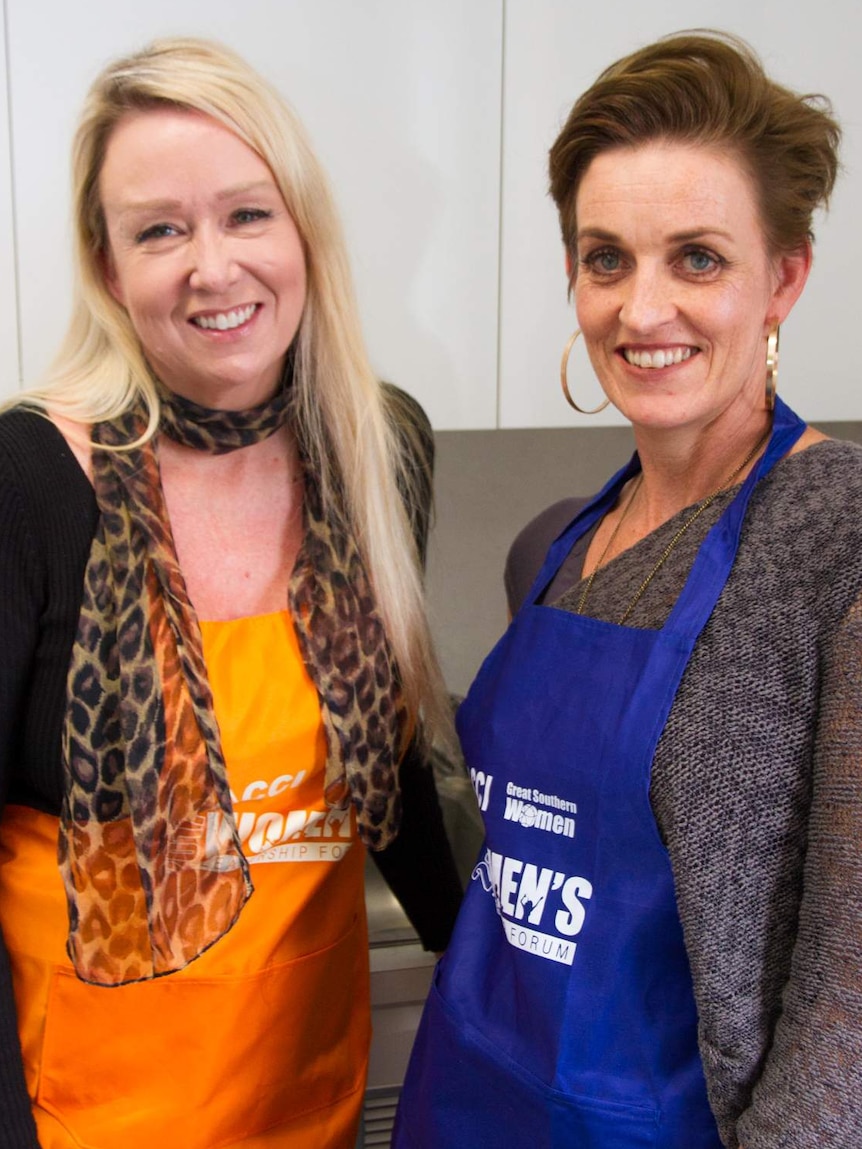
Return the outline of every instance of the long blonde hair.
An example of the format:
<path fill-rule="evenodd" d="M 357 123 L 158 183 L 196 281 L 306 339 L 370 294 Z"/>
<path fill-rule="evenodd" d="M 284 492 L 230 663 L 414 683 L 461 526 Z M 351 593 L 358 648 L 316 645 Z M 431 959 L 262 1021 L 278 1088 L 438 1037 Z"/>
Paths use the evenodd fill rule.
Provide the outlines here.
<path fill-rule="evenodd" d="M 69 329 L 44 382 L 15 400 L 87 425 L 118 416 L 143 399 L 149 412 L 148 436 L 155 432 L 159 418 L 159 393 L 128 315 L 109 293 L 101 270 L 108 243 L 98 186 L 108 141 L 117 123 L 130 111 L 166 106 L 202 112 L 226 126 L 268 163 L 304 244 L 308 276 L 307 299 L 295 346 L 294 396 L 297 437 L 317 474 L 327 514 L 345 521 L 355 534 L 366 561 L 400 671 L 406 701 L 428 736 L 451 737 L 450 710 L 424 612 L 422 577 L 408 521 L 420 497 L 415 461 L 404 457 L 409 434 L 398 433 L 387 416 L 382 389 L 369 364 L 363 340 L 342 231 L 325 176 L 295 115 L 278 93 L 240 57 L 222 45 L 200 38 L 167 38 L 109 64 L 91 85 L 74 139 L 72 163 L 75 240 L 75 299 Z"/>

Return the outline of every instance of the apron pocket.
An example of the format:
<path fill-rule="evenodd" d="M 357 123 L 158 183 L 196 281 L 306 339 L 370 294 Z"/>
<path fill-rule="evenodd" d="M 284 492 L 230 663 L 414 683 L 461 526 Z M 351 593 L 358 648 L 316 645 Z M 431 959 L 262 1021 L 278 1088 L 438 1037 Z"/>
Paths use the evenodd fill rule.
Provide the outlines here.
<path fill-rule="evenodd" d="M 214 1149 L 288 1122 L 294 1116 L 329 1106 L 363 1086 L 370 1030 L 366 947 L 360 922 L 338 941 L 324 949 L 252 975 L 197 979 L 185 973 L 115 988 L 95 987 L 81 982 L 70 969 L 56 968 L 50 990 L 37 1103 L 60 1120 L 84 1146 L 93 1149 L 122 1145 L 124 1149 L 151 1149 L 154 1144 L 182 1145 L 187 1149 Z"/>
<path fill-rule="evenodd" d="M 652 1149 L 659 1144 L 659 1112 L 655 1108 L 560 1092 L 541 1081 L 490 1043 L 479 1031 L 461 1019 L 440 994 L 435 980 L 431 987 L 399 1111 L 399 1128 L 404 1140 L 393 1144 L 452 1149 L 480 1145 L 485 1149 L 513 1149 L 528 1144 L 534 1149 L 560 1149 L 574 1145 L 581 1149 Z"/>

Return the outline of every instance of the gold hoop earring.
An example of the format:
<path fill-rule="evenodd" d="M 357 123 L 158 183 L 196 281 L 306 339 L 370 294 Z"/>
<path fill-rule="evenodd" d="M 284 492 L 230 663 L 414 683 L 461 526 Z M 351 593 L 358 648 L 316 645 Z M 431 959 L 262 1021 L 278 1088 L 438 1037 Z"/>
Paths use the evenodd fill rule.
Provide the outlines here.
<path fill-rule="evenodd" d="M 577 328 L 566 344 L 562 357 L 560 378 L 564 397 L 570 406 L 580 414 L 591 415 L 601 411 L 610 404 L 608 399 L 594 409 L 581 409 L 572 398 L 568 387 L 567 372 L 569 355 L 577 339 L 581 333 Z"/>
<path fill-rule="evenodd" d="M 765 395 L 766 399 L 766 409 L 770 411 L 774 409 L 777 390 L 779 355 L 779 342 L 780 326 L 776 323 L 770 329 L 767 339 L 766 375 Z"/>

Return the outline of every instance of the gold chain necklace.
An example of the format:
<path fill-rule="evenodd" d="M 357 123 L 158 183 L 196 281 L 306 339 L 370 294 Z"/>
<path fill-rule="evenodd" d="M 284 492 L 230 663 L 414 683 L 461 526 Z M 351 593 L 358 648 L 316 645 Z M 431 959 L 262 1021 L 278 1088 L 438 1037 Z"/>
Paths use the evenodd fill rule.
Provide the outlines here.
<path fill-rule="evenodd" d="M 577 609 L 577 613 L 581 614 L 597 573 L 601 567 L 633 503 L 643 481 L 643 474 L 641 470 L 633 487 L 629 498 L 608 541 L 588 578 L 579 600 Z"/>
<path fill-rule="evenodd" d="M 624 625 L 656 575 L 687 531 L 725 489 L 729 487 L 740 474 L 754 459 L 766 443 L 771 433 L 771 427 L 738 466 L 713 492 L 700 502 L 688 519 L 682 524 L 640 586 L 619 620 L 618 625 Z M 577 609 L 577 613 L 582 613 L 596 575 L 600 569 L 642 485 L 643 475 L 641 470 L 638 480 L 614 529 L 596 564 L 588 578 L 581 594 Z"/>

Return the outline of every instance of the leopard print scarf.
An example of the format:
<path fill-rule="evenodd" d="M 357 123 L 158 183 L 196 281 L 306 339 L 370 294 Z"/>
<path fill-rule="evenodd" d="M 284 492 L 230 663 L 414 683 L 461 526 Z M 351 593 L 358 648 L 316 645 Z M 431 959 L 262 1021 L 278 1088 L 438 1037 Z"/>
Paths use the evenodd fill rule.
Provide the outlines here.
<path fill-rule="evenodd" d="M 80 979 L 99 985 L 120 985 L 181 970 L 231 928 L 252 891 L 248 865 L 240 847 L 203 654 L 200 628 L 177 561 L 159 474 L 157 440 L 129 451 L 113 450 L 139 438 L 147 423 L 142 407 L 94 428 L 93 472 L 100 518 L 87 565 L 81 611 L 68 677 L 63 756 L 66 791 L 60 820 L 59 857 L 70 915 L 67 949 Z M 344 807 L 352 800 L 362 841 L 380 849 L 396 835 L 401 816 L 397 772 L 408 726 L 397 670 L 360 552 L 351 534 L 328 523 L 312 470 L 304 459 L 305 537 L 291 577 L 288 602 L 304 661 L 319 694 L 328 745 L 325 790 L 327 804 Z M 282 426 L 289 414 L 289 387 L 271 402 L 250 412 L 211 411 L 171 395 L 164 399 L 160 431 L 188 446 L 219 453 L 258 442 Z"/>

